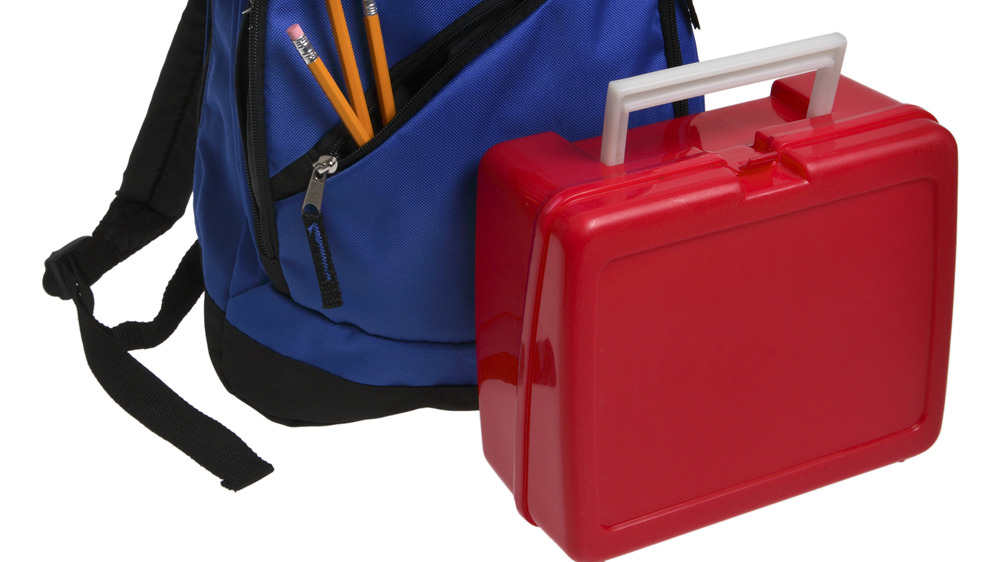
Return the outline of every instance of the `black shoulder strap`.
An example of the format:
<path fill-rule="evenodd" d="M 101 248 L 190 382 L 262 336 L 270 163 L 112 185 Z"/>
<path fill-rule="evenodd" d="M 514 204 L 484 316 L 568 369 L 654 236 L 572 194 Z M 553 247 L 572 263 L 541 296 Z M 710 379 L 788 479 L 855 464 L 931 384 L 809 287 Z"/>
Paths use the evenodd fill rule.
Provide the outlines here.
<path fill-rule="evenodd" d="M 222 486 L 237 491 L 274 471 L 272 466 L 258 457 L 239 437 L 183 400 L 129 354 L 130 350 L 154 347 L 168 338 L 204 292 L 200 245 L 196 242 L 184 257 L 166 290 L 160 311 L 151 323 L 127 322 L 110 329 L 95 319 L 92 286 L 104 274 L 169 229 L 182 216 L 192 192 L 195 147 L 205 70 L 205 34 L 209 7 L 206 0 L 189 0 L 171 45 L 117 195 L 92 235 L 75 240 L 51 255 L 45 263 L 44 288 L 49 294 L 76 303 L 85 355 L 95 376 L 111 397 L 142 424 L 189 455 L 195 461 L 222 479 Z"/>

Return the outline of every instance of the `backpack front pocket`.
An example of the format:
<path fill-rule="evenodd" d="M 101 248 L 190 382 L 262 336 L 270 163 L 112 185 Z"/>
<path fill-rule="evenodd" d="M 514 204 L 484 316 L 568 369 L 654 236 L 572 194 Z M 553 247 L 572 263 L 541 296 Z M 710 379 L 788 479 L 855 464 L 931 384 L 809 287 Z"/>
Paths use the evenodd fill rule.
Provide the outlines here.
<path fill-rule="evenodd" d="M 473 271 L 476 170 L 482 154 L 497 142 L 544 131 L 555 131 L 574 140 L 597 134 L 608 81 L 666 67 L 664 34 L 654 1 L 649 3 L 652 20 L 625 9 L 625 1 L 489 0 L 476 4 L 391 68 L 398 114 L 359 148 L 329 107 L 283 30 L 292 18 L 267 26 L 284 42 L 283 81 L 268 81 L 262 90 L 267 101 L 266 143 L 248 141 L 248 146 L 267 146 L 266 156 L 248 155 L 254 166 L 278 171 L 250 191 L 261 192 L 260 222 L 272 221 L 271 242 L 281 280 L 268 271 L 276 289 L 331 321 L 354 326 L 365 333 L 400 341 L 464 343 L 473 342 Z M 274 95 L 294 103 L 284 89 L 295 82 L 294 90 L 316 89 L 317 117 L 308 122 L 278 118 Z M 637 116 L 636 125 L 671 117 L 669 108 Z M 316 39 L 318 32 L 308 34 L 333 71 L 335 58 Z M 373 123 L 379 124 L 377 97 L 369 88 L 368 107 Z M 311 136 L 316 140 L 295 157 L 288 147 Z M 333 123 L 323 134 L 316 134 L 317 122 Z M 612 13 L 615 39 L 605 28 Z M 336 168 L 322 162 L 333 157 Z"/>

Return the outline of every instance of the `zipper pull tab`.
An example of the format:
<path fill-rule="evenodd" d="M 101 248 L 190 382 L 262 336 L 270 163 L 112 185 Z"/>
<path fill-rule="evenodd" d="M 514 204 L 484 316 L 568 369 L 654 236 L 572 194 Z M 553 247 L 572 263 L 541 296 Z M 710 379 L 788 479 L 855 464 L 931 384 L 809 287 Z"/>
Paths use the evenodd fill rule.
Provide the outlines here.
<path fill-rule="evenodd" d="M 303 215 L 310 214 L 320 214 L 326 179 L 337 171 L 339 163 L 338 159 L 334 156 L 330 155 L 323 155 L 313 164 L 313 171 L 307 188 L 302 210 Z"/>
<path fill-rule="evenodd" d="M 339 164 L 338 160 L 335 156 L 323 155 L 315 162 L 305 196 L 302 209 L 302 214 L 305 231 L 315 268 L 323 309 L 331 309 L 343 306 L 342 293 L 334 266 L 330 243 L 326 234 L 321 209 L 326 179 L 336 172 Z"/>

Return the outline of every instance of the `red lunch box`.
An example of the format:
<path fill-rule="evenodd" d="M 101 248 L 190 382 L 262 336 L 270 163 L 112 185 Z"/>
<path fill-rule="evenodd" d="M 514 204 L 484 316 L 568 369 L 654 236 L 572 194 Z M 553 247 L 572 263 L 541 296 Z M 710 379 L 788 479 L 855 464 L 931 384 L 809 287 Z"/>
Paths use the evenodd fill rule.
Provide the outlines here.
<path fill-rule="evenodd" d="M 519 513 L 544 530 L 575 560 L 603 560 L 920 453 L 933 444 L 941 427 L 949 350 L 955 261 L 957 150 L 952 136 L 925 110 L 900 103 L 840 75 L 844 38 L 836 34 L 727 58 L 695 64 L 611 83 L 605 136 L 572 143 L 551 132 L 499 144 L 486 154 L 479 171 L 476 253 L 476 325 L 482 431 L 485 457 L 514 495 Z M 624 150 L 628 112 L 750 82 L 795 75 L 774 83 L 770 97 L 634 129 Z"/>

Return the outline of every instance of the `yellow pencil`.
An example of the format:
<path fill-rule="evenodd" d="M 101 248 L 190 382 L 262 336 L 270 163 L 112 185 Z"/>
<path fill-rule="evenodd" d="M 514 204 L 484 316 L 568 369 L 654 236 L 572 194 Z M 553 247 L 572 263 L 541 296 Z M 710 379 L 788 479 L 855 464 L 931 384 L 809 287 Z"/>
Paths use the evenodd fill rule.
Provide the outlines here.
<path fill-rule="evenodd" d="M 358 117 L 370 137 L 374 134 L 367 107 L 362 84 L 341 0 L 326 0 L 327 9 L 342 69 L 347 86 L 348 97 Z"/>
<path fill-rule="evenodd" d="M 298 23 L 288 28 L 287 33 L 320 86 L 339 115 L 358 146 L 363 145 L 372 139 L 373 133 L 364 127 L 353 108 L 347 100 L 323 62 L 319 57 Z"/>
<path fill-rule="evenodd" d="M 379 100 L 382 122 L 384 126 L 395 117 L 396 111 L 388 65 L 377 7 L 375 0 L 363 0 L 366 28 L 369 48 Z"/>

